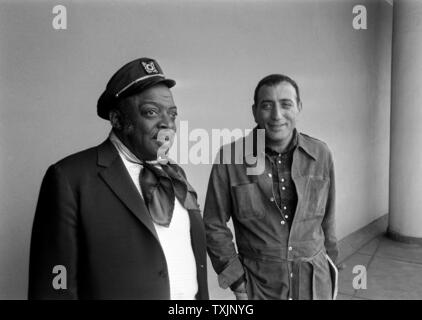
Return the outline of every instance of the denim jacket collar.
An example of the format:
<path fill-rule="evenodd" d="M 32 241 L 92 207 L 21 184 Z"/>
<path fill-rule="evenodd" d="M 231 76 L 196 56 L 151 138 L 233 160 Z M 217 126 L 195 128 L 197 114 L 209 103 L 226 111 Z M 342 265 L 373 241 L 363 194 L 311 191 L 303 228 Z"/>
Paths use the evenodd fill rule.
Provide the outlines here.
<path fill-rule="evenodd" d="M 307 153 L 313 160 L 317 160 L 317 154 L 318 152 L 315 147 L 315 144 L 310 143 L 309 138 L 298 132 L 298 148 L 299 148 Z"/>

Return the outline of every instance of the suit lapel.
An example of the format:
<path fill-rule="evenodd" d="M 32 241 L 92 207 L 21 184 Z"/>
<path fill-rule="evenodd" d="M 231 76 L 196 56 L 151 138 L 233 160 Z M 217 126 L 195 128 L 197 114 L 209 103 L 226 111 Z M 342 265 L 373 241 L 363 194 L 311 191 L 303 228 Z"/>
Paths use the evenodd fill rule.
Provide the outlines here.
<path fill-rule="evenodd" d="M 205 233 L 203 224 L 201 216 L 199 210 L 187 210 L 189 215 L 191 226 L 190 231 L 191 233 L 192 247 L 195 253 L 196 253 L 195 256 L 199 257 L 202 262 L 203 262 L 203 254 L 202 250 L 206 247 L 205 238 Z"/>
<path fill-rule="evenodd" d="M 98 165 L 105 168 L 98 173 L 108 186 L 112 189 L 115 194 L 131 212 L 133 214 L 145 225 L 158 241 L 158 236 L 143 200 L 131 179 L 128 172 L 119 156 L 117 151 L 108 139 L 98 147 Z"/>
<path fill-rule="evenodd" d="M 203 223 L 201 215 L 199 209 L 188 209 L 189 216 L 191 225 L 190 231 L 191 235 L 191 243 L 195 258 L 196 262 L 197 272 L 198 292 L 195 299 L 204 300 L 209 299 L 208 293 L 207 278 L 207 270 L 206 249 L 206 245 L 205 232 Z"/>

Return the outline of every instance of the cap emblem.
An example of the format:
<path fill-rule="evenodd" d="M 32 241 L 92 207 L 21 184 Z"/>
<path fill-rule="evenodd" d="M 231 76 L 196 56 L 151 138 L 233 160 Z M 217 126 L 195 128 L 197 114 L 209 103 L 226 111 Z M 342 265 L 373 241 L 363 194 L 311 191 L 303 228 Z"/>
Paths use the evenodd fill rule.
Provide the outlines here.
<path fill-rule="evenodd" d="M 142 65 L 144 69 L 147 74 L 157 74 L 158 72 L 155 65 L 153 61 L 152 61 L 148 63 L 144 62 L 142 62 Z"/>

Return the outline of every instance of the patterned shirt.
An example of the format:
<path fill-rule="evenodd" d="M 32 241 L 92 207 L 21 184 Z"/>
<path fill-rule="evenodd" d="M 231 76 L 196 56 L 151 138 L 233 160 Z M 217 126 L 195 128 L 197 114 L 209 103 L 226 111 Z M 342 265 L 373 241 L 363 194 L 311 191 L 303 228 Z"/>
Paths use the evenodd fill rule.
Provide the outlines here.
<path fill-rule="evenodd" d="M 274 194 L 276 203 L 280 211 L 281 218 L 286 222 L 290 230 L 297 204 L 297 194 L 295 186 L 291 176 L 291 171 L 293 159 L 293 152 L 297 145 L 297 131 L 294 129 L 293 137 L 285 151 L 281 153 L 279 153 L 267 147 L 265 152 L 271 163 L 272 168 L 273 194 Z"/>

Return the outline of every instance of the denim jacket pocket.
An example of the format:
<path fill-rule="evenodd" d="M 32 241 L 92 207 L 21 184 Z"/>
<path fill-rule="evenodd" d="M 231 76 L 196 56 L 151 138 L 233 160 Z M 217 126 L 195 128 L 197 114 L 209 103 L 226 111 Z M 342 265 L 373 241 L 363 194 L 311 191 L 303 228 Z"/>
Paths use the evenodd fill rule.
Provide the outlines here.
<path fill-rule="evenodd" d="M 262 218 L 265 212 L 260 195 L 261 191 L 256 183 L 249 183 L 241 185 L 232 186 L 232 191 L 233 191 L 237 209 L 235 211 L 236 217 L 241 220 L 245 220 L 257 218 Z"/>
<path fill-rule="evenodd" d="M 303 203 L 307 205 L 305 205 L 303 219 L 322 218 L 324 215 L 328 196 L 330 179 L 321 177 L 310 176 L 307 181 L 304 199 Z"/>

